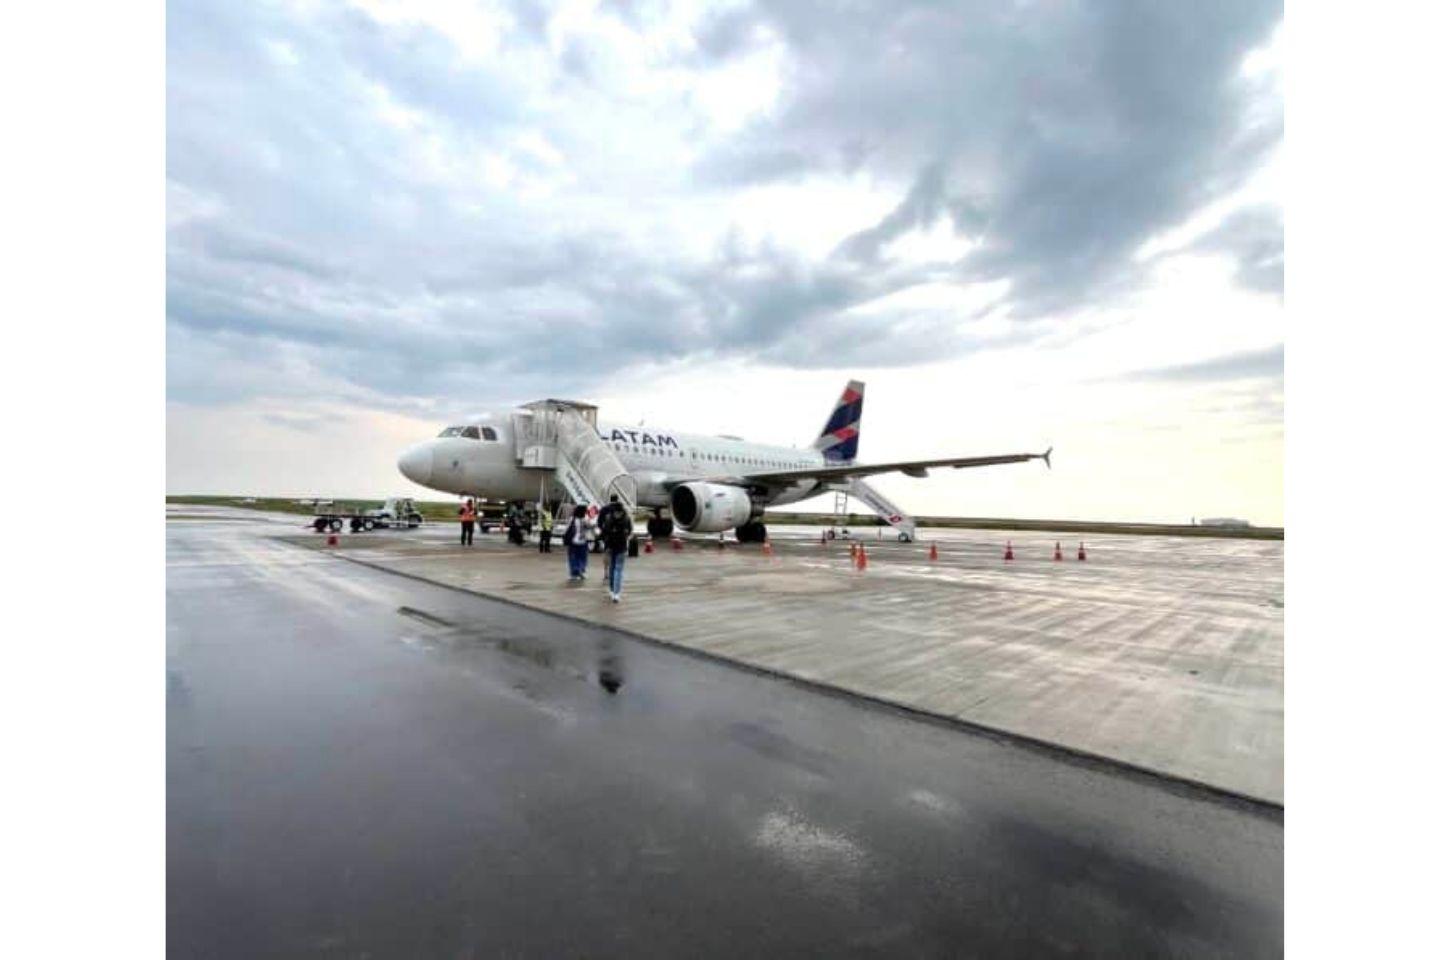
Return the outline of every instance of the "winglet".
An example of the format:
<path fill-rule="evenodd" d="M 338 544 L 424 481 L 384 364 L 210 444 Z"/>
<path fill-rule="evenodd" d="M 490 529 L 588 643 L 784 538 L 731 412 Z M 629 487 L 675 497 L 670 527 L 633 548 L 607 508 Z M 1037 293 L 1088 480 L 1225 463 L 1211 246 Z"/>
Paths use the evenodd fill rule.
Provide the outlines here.
<path fill-rule="evenodd" d="M 1048 468 L 1051 469 L 1051 461 L 1050 459 L 1053 448 L 1049 447 L 1040 457 L 1044 460 Z"/>

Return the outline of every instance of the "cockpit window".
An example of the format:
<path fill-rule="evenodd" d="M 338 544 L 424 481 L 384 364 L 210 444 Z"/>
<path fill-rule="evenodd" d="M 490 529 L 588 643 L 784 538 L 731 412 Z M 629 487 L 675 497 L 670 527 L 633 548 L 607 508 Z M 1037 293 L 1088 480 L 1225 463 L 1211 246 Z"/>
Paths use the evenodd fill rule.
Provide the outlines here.
<path fill-rule="evenodd" d="M 478 440 L 497 441 L 498 437 L 495 429 L 488 426 L 452 426 L 445 429 L 438 435 L 440 438 L 455 437 Z"/>

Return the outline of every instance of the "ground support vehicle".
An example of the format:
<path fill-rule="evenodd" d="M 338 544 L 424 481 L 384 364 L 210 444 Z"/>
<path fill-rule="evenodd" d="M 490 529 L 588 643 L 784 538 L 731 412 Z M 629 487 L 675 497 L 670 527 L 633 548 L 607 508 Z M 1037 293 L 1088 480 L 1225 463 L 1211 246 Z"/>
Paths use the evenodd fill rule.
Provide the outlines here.
<path fill-rule="evenodd" d="M 311 525 L 316 532 L 341 532 L 345 523 L 352 532 L 367 532 L 377 529 L 400 528 L 416 528 L 422 523 L 423 519 L 412 499 L 403 496 L 386 499 L 382 507 L 361 511 L 332 510 L 320 511 L 313 518 Z"/>

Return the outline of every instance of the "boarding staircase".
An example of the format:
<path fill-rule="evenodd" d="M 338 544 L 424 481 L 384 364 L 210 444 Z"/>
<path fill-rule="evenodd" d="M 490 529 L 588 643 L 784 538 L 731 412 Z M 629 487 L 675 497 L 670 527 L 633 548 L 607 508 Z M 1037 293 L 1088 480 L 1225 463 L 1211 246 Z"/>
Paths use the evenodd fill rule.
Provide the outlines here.
<path fill-rule="evenodd" d="M 607 503 L 612 495 L 617 495 L 622 505 L 632 514 L 636 508 L 638 494 L 636 481 L 597 433 L 597 408 L 591 405 L 552 399 L 527 404 L 513 416 L 515 455 L 521 467 L 540 471 L 542 489 L 550 478 L 563 489 L 567 501 L 575 504 L 596 505 Z"/>
<path fill-rule="evenodd" d="M 916 520 L 904 512 L 877 489 L 858 476 L 844 483 L 831 486 L 835 491 L 835 508 L 832 523 L 838 531 L 845 529 L 847 497 L 854 497 L 869 508 L 906 539 L 916 539 Z"/>

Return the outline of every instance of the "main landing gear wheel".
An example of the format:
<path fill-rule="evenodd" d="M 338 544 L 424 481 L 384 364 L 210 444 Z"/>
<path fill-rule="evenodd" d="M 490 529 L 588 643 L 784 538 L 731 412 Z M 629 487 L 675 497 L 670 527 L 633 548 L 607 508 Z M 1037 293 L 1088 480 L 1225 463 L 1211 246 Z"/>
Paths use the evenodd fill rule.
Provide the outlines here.
<path fill-rule="evenodd" d="M 746 524 L 736 528 L 735 533 L 737 541 L 741 543 L 763 543 L 767 538 L 768 532 L 765 524 L 759 521 L 751 521 Z"/>
<path fill-rule="evenodd" d="M 666 540 L 672 535 L 674 527 L 672 518 L 657 515 L 647 518 L 647 532 L 653 540 Z"/>
<path fill-rule="evenodd" d="M 336 533 L 341 532 L 343 525 L 341 519 L 332 519 L 329 524 L 329 528 L 331 532 Z"/>
<path fill-rule="evenodd" d="M 348 524 L 351 532 L 356 533 L 362 530 L 364 524 L 361 518 L 353 517 Z"/>
<path fill-rule="evenodd" d="M 370 532 L 377 528 L 377 521 L 371 518 L 366 518 L 361 521 L 361 525 L 364 532 Z"/>
<path fill-rule="evenodd" d="M 312 522 L 313 529 L 317 532 L 322 533 L 328 528 L 328 520 L 324 518 L 317 518 Z"/>

